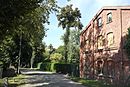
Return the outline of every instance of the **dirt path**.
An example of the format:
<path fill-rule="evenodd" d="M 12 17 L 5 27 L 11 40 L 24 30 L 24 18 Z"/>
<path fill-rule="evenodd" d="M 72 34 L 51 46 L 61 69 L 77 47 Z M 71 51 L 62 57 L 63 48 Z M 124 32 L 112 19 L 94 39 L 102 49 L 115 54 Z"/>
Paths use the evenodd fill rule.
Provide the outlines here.
<path fill-rule="evenodd" d="M 29 76 L 26 83 L 28 84 L 23 84 L 17 87 L 86 87 L 84 86 L 79 83 L 74 82 L 69 79 L 67 79 L 67 76 L 62 74 L 58 74 L 49 72 L 34 71 L 25 71 L 21 73 L 25 74 L 29 74 Z"/>

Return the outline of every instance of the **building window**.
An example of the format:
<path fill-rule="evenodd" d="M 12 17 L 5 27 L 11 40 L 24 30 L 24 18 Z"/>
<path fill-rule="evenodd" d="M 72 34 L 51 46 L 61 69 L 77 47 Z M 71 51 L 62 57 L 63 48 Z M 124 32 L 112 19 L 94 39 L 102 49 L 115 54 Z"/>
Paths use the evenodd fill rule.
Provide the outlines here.
<path fill-rule="evenodd" d="M 101 27 L 102 25 L 102 20 L 101 16 L 98 20 L 98 27 Z"/>
<path fill-rule="evenodd" d="M 86 43 L 86 45 L 89 45 L 89 40 L 87 38 Z"/>
<path fill-rule="evenodd" d="M 104 74 L 103 73 L 104 60 L 102 59 L 98 60 L 96 62 L 97 73 L 99 76 Z"/>
<path fill-rule="evenodd" d="M 112 32 L 108 33 L 107 36 L 108 46 L 112 46 L 114 43 L 114 37 Z"/>
<path fill-rule="evenodd" d="M 112 13 L 111 12 L 107 14 L 107 23 L 113 22 L 112 21 Z"/>
<path fill-rule="evenodd" d="M 102 36 L 98 36 L 98 49 L 102 49 L 103 47 L 103 36 L 101 35 Z"/>

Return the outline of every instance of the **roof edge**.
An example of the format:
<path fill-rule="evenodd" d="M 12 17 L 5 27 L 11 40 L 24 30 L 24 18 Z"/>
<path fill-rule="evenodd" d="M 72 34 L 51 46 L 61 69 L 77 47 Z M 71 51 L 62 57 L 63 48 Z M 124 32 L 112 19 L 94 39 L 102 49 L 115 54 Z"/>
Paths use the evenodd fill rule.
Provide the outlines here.
<path fill-rule="evenodd" d="M 96 14 L 88 24 L 85 28 L 80 34 L 81 35 L 86 31 L 91 24 L 91 22 L 95 20 L 102 12 L 103 10 L 107 10 L 112 9 L 110 10 L 123 9 L 130 9 L 130 5 L 125 5 L 127 6 L 103 6 Z"/>

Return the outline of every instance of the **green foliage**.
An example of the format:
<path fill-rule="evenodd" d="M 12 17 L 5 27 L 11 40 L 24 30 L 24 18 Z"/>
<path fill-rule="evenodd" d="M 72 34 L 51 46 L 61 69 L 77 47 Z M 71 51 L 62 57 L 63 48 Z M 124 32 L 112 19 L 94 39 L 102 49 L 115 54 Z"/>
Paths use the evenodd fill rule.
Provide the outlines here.
<path fill-rule="evenodd" d="M 127 39 L 125 43 L 124 48 L 126 50 L 129 60 L 130 58 L 130 28 L 128 28 L 128 32 Z"/>
<path fill-rule="evenodd" d="M 68 45 L 69 41 L 70 33 L 70 29 L 73 28 L 78 30 L 82 29 L 83 26 L 82 25 L 80 21 L 81 15 L 80 10 L 78 10 L 78 8 L 73 9 L 72 6 L 73 5 L 68 5 L 62 8 L 61 9 L 57 16 L 57 18 L 59 22 L 58 26 L 62 26 L 63 29 L 66 29 L 66 31 L 63 37 L 62 38 L 64 42 L 64 55 L 66 63 L 68 60 L 67 56 L 68 58 L 68 49 L 69 43 Z"/>
<path fill-rule="evenodd" d="M 48 62 L 44 63 L 39 63 L 38 66 L 40 66 L 39 69 L 45 71 L 51 71 L 51 63 L 46 63 Z"/>
<path fill-rule="evenodd" d="M 54 63 L 39 63 L 38 66 L 40 70 L 47 71 L 51 71 L 59 73 L 68 74 L 74 76 L 79 76 L 79 64 L 72 64 L 60 63 L 56 63 L 52 62 Z"/>
<path fill-rule="evenodd" d="M 80 10 L 77 8 L 73 9 L 72 6 L 73 5 L 68 5 L 62 8 L 61 9 L 58 15 L 57 14 L 57 18 L 59 22 L 59 26 L 62 26 L 63 29 L 69 29 L 70 27 L 74 27 L 80 29 L 82 29 L 82 25 L 80 21 L 81 15 Z"/>
<path fill-rule="evenodd" d="M 43 53 L 45 48 L 43 44 L 42 45 L 42 40 L 45 35 L 46 28 L 45 27 L 45 23 L 49 24 L 49 20 L 48 22 L 49 16 L 50 14 L 57 11 L 58 7 L 55 0 L 1 0 L 0 3 L 0 32 L 1 36 L 0 41 L 0 60 L 4 63 L 4 67 L 7 68 L 10 64 L 10 63 L 17 66 L 18 60 L 20 56 L 21 60 L 21 65 L 24 66 L 30 66 L 30 62 L 29 62 L 31 59 L 31 65 L 33 65 L 33 61 L 35 63 L 40 62 L 41 58 L 43 58 Z M 22 37 L 21 42 L 21 54 L 19 57 L 20 43 L 20 37 Z"/>
<path fill-rule="evenodd" d="M 28 75 L 25 75 L 21 74 L 13 77 L 9 77 L 8 79 L 9 87 L 16 87 L 23 84 L 27 83 L 28 81 L 27 82 Z M 3 86 L 2 85 L 2 87 L 3 87 Z"/>
<path fill-rule="evenodd" d="M 22 16 L 24 16 L 29 13 L 33 10 L 37 8 L 38 6 L 39 8 L 39 3 L 43 0 L 23 0 L 25 1 L 21 0 L 1 0 L 0 3 L 0 27 L 1 29 L 0 34 L 2 35 L 1 38 L 2 40 L 6 35 L 11 34 L 16 30 L 17 30 L 16 28 L 18 25 L 17 24 L 19 20 L 19 18 L 20 20 Z"/>
<path fill-rule="evenodd" d="M 72 63 L 79 63 L 79 55 L 80 57 L 79 52 L 79 41 L 80 43 L 79 38 L 80 31 L 78 30 L 71 30 L 69 41 L 68 50 L 68 61 Z"/>
<path fill-rule="evenodd" d="M 54 54 L 55 49 L 52 45 L 51 43 L 48 47 L 49 52 L 50 56 L 53 52 Z"/>
<path fill-rule="evenodd" d="M 62 55 L 58 53 L 55 53 L 50 55 L 50 60 L 53 62 L 60 62 L 62 58 Z"/>
<path fill-rule="evenodd" d="M 4 62 L 0 61 L 0 66 L 4 64 L 2 63 Z"/>
<path fill-rule="evenodd" d="M 42 61 L 46 62 L 50 61 L 49 56 L 50 56 L 49 51 L 46 50 L 43 54 L 44 60 Z"/>
<path fill-rule="evenodd" d="M 4 81 L 3 83 L 3 79 L 0 79 L 0 87 L 3 87 Z"/>
<path fill-rule="evenodd" d="M 56 53 L 60 53 L 60 54 L 64 55 L 64 46 L 60 46 L 56 49 Z"/>

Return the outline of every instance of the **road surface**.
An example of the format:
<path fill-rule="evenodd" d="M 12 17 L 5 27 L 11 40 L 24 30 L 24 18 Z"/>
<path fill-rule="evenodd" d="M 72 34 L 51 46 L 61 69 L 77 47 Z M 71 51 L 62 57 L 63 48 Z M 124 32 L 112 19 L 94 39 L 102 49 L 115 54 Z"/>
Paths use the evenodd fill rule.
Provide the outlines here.
<path fill-rule="evenodd" d="M 49 72 L 35 71 L 34 69 L 33 71 L 27 70 L 22 70 L 22 72 L 20 73 L 24 74 L 28 74 L 29 75 L 27 79 L 27 82 L 24 84 L 17 86 L 20 87 L 87 87 L 80 84 L 81 83 L 74 82 L 67 78 L 67 75 L 60 74 Z"/>

